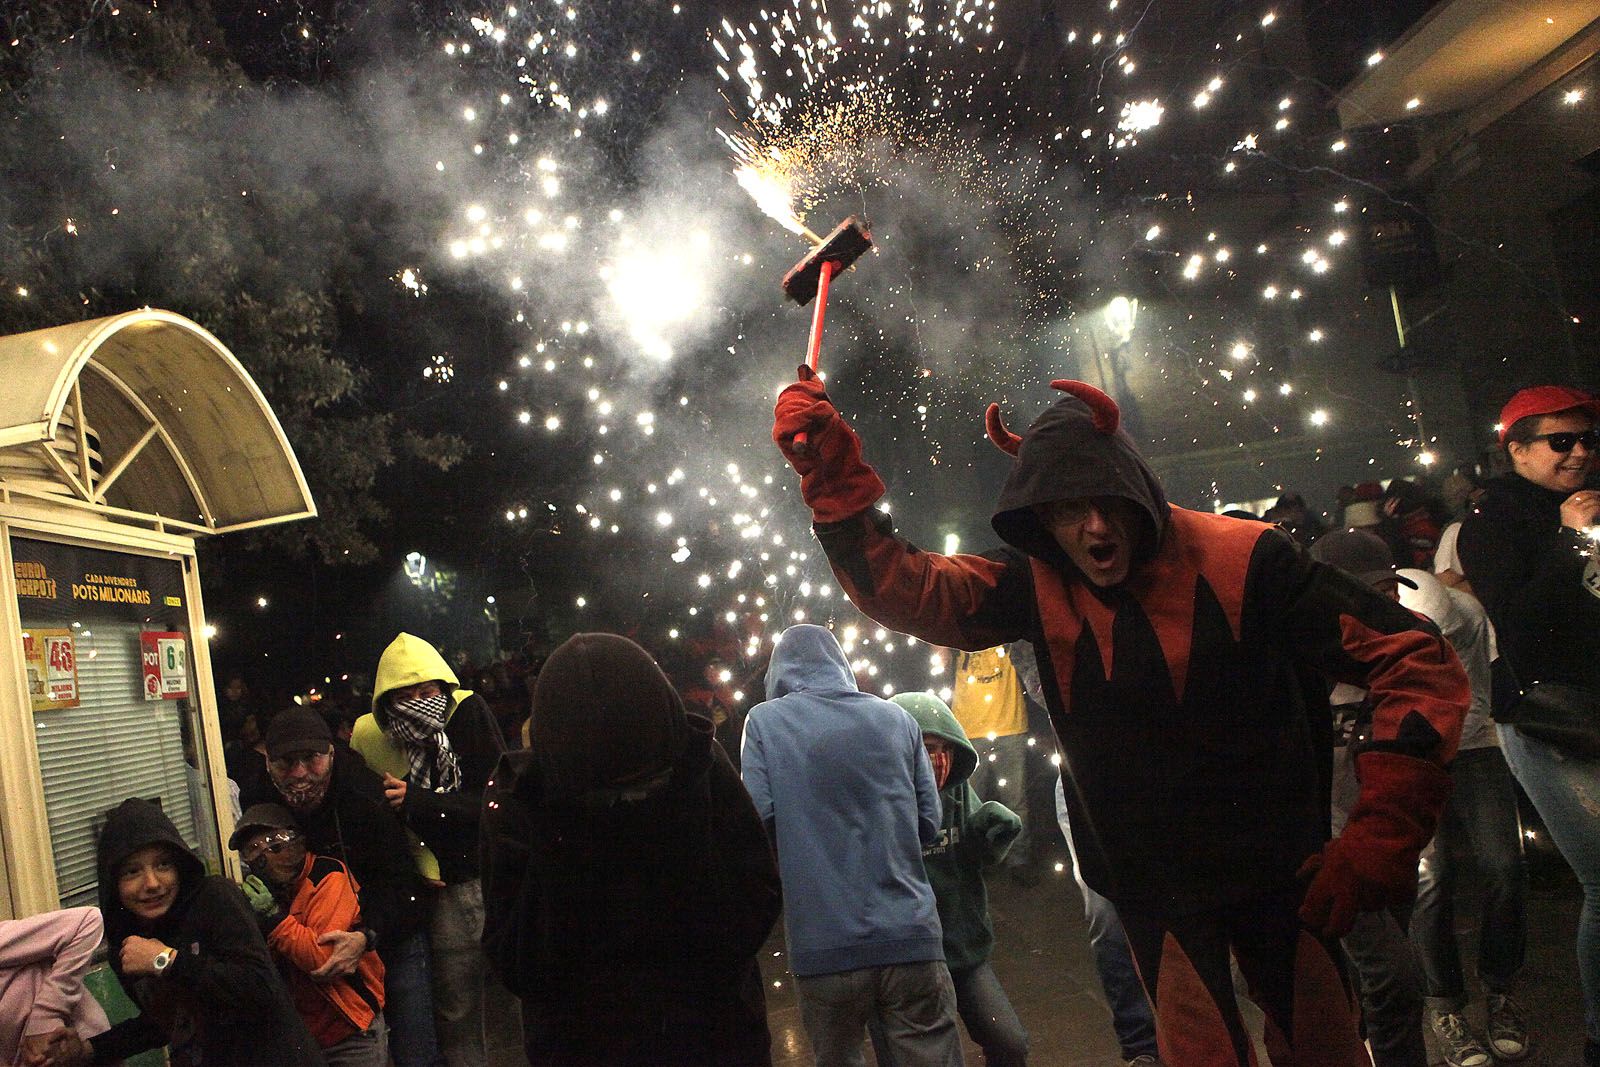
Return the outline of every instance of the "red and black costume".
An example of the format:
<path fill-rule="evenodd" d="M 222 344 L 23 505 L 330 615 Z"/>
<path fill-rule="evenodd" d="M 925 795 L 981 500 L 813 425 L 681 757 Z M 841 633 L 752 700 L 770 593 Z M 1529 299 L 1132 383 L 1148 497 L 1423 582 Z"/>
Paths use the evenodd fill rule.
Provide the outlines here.
<path fill-rule="evenodd" d="M 1270 1019 L 1269 1044 L 1292 1063 L 1364 1063 L 1348 991 L 1327 947 L 1355 915 L 1415 891 L 1417 854 L 1430 838 L 1450 782 L 1441 765 L 1453 757 L 1468 699 L 1468 684 L 1452 649 L 1430 625 L 1341 572 L 1312 561 L 1276 527 L 1173 508 L 1103 394 L 1077 382 L 1018 439 L 990 411 L 990 436 L 1016 459 L 991 522 L 1007 547 L 953 557 L 924 552 L 897 536 L 887 515 L 873 507 L 884 485 L 860 457 L 859 441 L 803 367 L 802 380 L 780 394 L 774 437 L 798 471 L 831 567 L 854 604 L 879 623 L 933 643 L 974 650 L 1023 638 L 1033 643 L 1059 747 L 1076 851 L 1087 883 L 1117 904 L 1156 1011 L 1164 1059 L 1190 1067 L 1251 1062 L 1227 972 L 1231 949 Z M 1136 504 L 1142 529 L 1128 579 L 1099 589 L 1079 572 L 1032 510 L 1051 500 L 1120 497 Z M 1328 844 L 1331 735 L 1325 678 L 1352 682 L 1372 694 L 1374 740 L 1359 758 L 1363 798 L 1340 840 Z M 810 432 L 811 449 L 802 454 L 792 446 L 795 433 Z"/>

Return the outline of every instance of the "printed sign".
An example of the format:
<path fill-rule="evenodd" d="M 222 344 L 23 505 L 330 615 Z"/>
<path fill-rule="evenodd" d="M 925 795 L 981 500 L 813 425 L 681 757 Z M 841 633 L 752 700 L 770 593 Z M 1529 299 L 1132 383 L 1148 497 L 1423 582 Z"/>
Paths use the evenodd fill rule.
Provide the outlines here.
<path fill-rule="evenodd" d="M 187 647 L 183 634 L 175 632 L 144 632 L 140 634 L 144 697 L 148 700 L 187 698 L 188 694 Z"/>
<path fill-rule="evenodd" d="M 23 648 L 32 711 L 40 711 L 78 707 L 79 698 L 74 637 L 70 629 L 30 629 L 23 634 Z"/>
<path fill-rule="evenodd" d="M 12 538 L 13 576 L 24 619 L 76 620 L 114 618 L 143 623 L 158 622 L 170 614 L 166 609 L 183 607 L 183 567 L 177 560 L 79 547 L 21 538 Z"/>

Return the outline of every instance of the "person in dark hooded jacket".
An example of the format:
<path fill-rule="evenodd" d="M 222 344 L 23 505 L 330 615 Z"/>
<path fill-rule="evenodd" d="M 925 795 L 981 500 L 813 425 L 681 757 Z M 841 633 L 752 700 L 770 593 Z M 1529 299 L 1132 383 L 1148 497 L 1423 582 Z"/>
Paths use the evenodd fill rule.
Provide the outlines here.
<path fill-rule="evenodd" d="M 757 813 L 706 719 L 685 713 L 682 701 L 647 651 L 617 634 L 576 634 L 550 656 L 538 678 L 532 699 L 531 750 L 507 754 L 489 780 L 483 815 L 484 948 L 503 984 L 521 999 L 526 1052 L 533 1067 L 754 1067 L 772 1062 L 758 952 L 777 920 L 781 899 L 776 863 Z"/>
<path fill-rule="evenodd" d="M 1348 576 L 1312 561 L 1275 527 L 1172 507 L 1121 422 L 1115 402 L 1085 382 L 1054 382 L 1064 393 L 1020 438 L 1005 429 L 994 404 L 987 415 L 990 437 L 1015 459 L 991 521 L 1005 548 L 950 557 L 922 551 L 896 536 L 888 514 L 873 506 L 886 490 L 815 375 L 805 368 L 777 401 L 773 438 L 796 471 L 831 567 L 852 602 L 880 624 L 940 645 L 974 650 L 1025 638 L 1035 649 L 1061 754 L 1073 841 L 1086 883 L 1116 904 L 1154 1008 L 1163 1060 L 1188 1067 L 1246 1064 L 1253 1057 L 1229 976 L 1232 955 L 1268 1017 L 1267 1044 L 1275 1059 L 1353 1065 L 1367 1062 L 1335 943 L 1359 911 L 1376 910 L 1415 892 L 1418 855 L 1432 834 L 1451 783 L 1443 765 L 1453 757 L 1470 697 L 1465 673 L 1437 630 Z M 1329 842 L 1331 721 L 1319 673 L 1366 688 L 1373 702 L 1373 740 L 1356 756 L 1361 795 L 1340 838 Z"/>
<path fill-rule="evenodd" d="M 99 893 L 112 970 L 141 1012 L 91 1040 L 92 1063 L 113 1063 L 146 1050 L 167 1046 L 173 1067 L 320 1067 L 324 1062 L 316 1043 L 301 1020 L 274 965 L 250 907 L 238 886 L 222 876 L 208 876 L 202 863 L 156 804 L 132 797 L 111 811 L 98 842 Z"/>

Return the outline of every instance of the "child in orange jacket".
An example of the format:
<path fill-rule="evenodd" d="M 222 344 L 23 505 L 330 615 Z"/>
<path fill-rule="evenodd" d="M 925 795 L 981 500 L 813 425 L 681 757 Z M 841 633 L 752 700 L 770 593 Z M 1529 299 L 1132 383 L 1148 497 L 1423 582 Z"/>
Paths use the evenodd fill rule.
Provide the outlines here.
<path fill-rule="evenodd" d="M 362 929 L 357 884 L 342 861 L 309 852 L 289 810 L 276 804 L 256 804 L 245 812 L 229 842 L 252 872 L 243 889 L 258 916 L 269 948 L 279 963 L 298 1013 L 319 1044 L 330 1067 L 385 1067 L 388 1061 L 386 1029 L 382 1015 L 384 1000 L 384 965 L 370 943 L 352 971 L 337 975 L 329 966 L 330 949 L 320 942 L 325 933 Z"/>

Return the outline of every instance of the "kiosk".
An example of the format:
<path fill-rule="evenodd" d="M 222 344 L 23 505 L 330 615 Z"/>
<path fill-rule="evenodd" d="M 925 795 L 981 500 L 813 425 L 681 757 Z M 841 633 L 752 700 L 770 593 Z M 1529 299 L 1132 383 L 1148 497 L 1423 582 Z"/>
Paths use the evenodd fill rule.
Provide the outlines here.
<path fill-rule="evenodd" d="M 214 872 L 232 869 L 222 846 L 233 828 L 195 552 L 197 538 L 312 517 L 317 513 L 296 456 L 262 393 L 232 353 L 201 325 L 168 311 L 144 310 L 0 338 L 0 656 L 0 919 L 97 901 L 96 840 L 105 812 L 130 795 L 156 800 Z"/>

